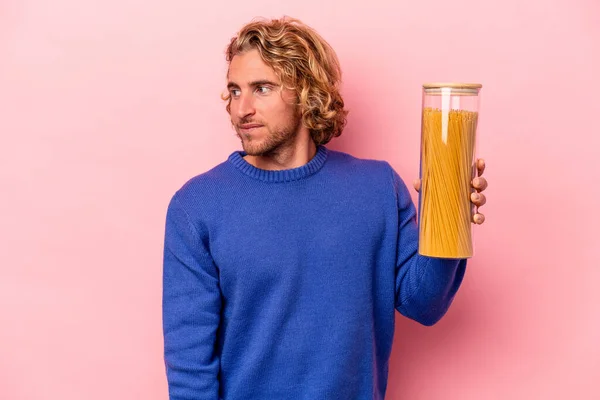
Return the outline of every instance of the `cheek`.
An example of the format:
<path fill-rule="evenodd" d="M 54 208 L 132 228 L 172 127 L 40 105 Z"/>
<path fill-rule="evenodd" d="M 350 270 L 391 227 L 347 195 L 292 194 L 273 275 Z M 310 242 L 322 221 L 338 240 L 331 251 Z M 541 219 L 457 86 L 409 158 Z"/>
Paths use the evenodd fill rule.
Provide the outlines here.
<path fill-rule="evenodd" d="M 284 102 L 281 98 L 278 98 L 278 101 L 271 103 L 269 109 L 269 115 L 274 119 L 281 121 L 286 121 L 294 117 L 297 111 L 296 107 L 288 102 Z"/>
<path fill-rule="evenodd" d="M 230 105 L 229 114 L 231 121 L 236 122 L 240 121 L 239 110 L 239 108 L 233 101 Z"/>

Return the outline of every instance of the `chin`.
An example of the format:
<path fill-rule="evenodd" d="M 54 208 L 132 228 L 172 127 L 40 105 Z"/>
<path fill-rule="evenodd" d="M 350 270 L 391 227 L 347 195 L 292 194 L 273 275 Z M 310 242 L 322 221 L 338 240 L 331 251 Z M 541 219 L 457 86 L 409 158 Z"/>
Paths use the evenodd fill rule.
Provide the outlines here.
<path fill-rule="evenodd" d="M 267 136 L 258 138 L 255 136 L 250 139 L 247 138 L 242 135 L 238 135 L 241 141 L 244 152 L 248 155 L 256 157 L 267 156 L 287 146 L 289 146 L 292 138 L 291 135 L 283 136 L 285 135 L 277 136 Z"/>
<path fill-rule="evenodd" d="M 260 143 L 249 143 L 245 141 L 242 140 L 242 146 L 244 151 L 247 155 L 254 156 L 260 156 L 264 154 L 268 149 L 264 149 L 264 146 L 261 146 Z"/>

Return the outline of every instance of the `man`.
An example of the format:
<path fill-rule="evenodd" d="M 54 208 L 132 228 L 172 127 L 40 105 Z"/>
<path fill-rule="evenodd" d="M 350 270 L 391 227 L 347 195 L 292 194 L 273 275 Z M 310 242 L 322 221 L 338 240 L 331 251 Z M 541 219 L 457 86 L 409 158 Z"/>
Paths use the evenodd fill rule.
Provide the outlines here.
<path fill-rule="evenodd" d="M 404 182 L 386 161 L 362 160 L 323 146 L 341 133 L 347 119 L 343 100 L 338 90 L 341 74 L 334 50 L 315 32 L 295 19 L 251 22 L 232 40 L 227 50 L 227 110 L 245 151 L 235 151 L 225 162 L 187 182 L 173 197 L 168 207 L 165 238 L 163 312 L 166 369 L 171 399 L 249 400 L 288 399 L 384 399 L 394 330 L 394 310 L 425 325 L 432 325 L 445 314 L 462 280 L 467 260 L 434 259 L 417 255 L 416 211 Z M 478 193 L 488 185 L 481 176 L 475 186 Z M 473 202 L 482 206 L 486 199 L 480 192 Z M 474 222 L 483 223 L 483 215 L 476 213 Z"/>

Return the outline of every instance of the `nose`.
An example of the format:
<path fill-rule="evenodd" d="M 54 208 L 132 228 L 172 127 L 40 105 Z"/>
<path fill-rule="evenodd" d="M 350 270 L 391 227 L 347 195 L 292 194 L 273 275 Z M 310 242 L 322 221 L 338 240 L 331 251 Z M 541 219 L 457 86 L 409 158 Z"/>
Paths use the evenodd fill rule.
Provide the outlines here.
<path fill-rule="evenodd" d="M 254 99 L 252 94 L 241 94 L 235 102 L 235 112 L 238 118 L 243 119 L 254 114 L 255 112 Z"/>

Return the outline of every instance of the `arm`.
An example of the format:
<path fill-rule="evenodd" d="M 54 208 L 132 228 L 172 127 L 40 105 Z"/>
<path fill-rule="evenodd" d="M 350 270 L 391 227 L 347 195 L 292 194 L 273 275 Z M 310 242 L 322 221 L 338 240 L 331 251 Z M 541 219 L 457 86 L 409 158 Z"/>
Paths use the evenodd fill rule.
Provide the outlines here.
<path fill-rule="evenodd" d="M 424 325 L 430 326 L 439 321 L 447 311 L 462 281 L 465 272 L 467 259 L 440 259 L 423 256 L 418 254 L 418 227 L 416 221 L 416 210 L 406 186 L 397 173 L 392 168 L 392 177 L 396 193 L 399 217 L 397 254 L 395 284 L 396 290 L 396 309 L 403 315 Z"/>
<path fill-rule="evenodd" d="M 206 231 L 194 225 L 178 200 L 176 194 L 170 202 L 167 212 L 164 249 L 163 278 L 163 315 L 164 355 L 170 400 L 217 400 L 219 389 L 218 373 L 219 369 L 219 358 L 215 352 L 215 348 L 220 318 L 221 301 L 217 269 L 208 251 Z"/>

